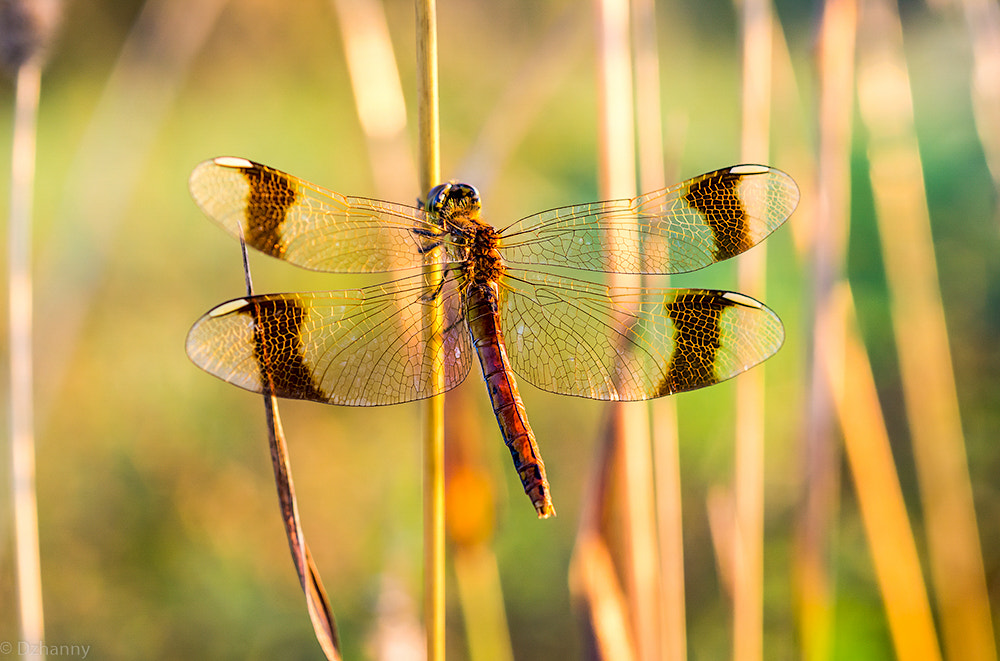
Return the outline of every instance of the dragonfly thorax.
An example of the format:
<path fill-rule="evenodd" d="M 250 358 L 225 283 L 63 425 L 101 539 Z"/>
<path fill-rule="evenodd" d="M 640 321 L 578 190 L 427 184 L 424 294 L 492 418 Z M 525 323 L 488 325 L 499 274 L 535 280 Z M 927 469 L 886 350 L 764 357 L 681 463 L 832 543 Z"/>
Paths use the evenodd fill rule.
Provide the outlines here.
<path fill-rule="evenodd" d="M 473 283 L 481 285 L 495 283 L 503 276 L 504 267 L 498 248 L 498 240 L 495 229 L 488 224 L 477 221 L 469 250 L 467 262 L 469 275 Z"/>
<path fill-rule="evenodd" d="M 446 232 L 450 234 L 454 244 L 464 248 L 463 270 L 468 283 L 481 285 L 496 281 L 503 274 L 503 265 L 498 249 L 498 239 L 494 228 L 480 219 L 481 204 L 478 190 L 472 185 L 456 182 L 449 182 L 435 187 L 428 193 L 427 209 L 437 215 Z"/>

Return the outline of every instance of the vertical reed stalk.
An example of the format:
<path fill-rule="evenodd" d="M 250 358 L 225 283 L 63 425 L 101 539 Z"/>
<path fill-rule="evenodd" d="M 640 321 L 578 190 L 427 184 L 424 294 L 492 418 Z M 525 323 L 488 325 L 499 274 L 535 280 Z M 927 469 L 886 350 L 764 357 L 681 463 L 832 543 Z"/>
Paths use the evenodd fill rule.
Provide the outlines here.
<path fill-rule="evenodd" d="M 735 475 L 733 550 L 737 556 L 733 561 L 734 637 L 734 660 L 739 661 L 758 661 L 763 655 L 763 529 L 764 507 L 764 370 L 758 369 L 743 375 L 736 384 Z M 767 163 L 768 158 L 772 57 L 772 13 L 769 0 L 741 0 L 741 13 L 743 49 L 742 157 L 745 162 Z M 739 290 L 763 298 L 765 286 L 766 245 L 761 245 L 739 259 Z"/>
<path fill-rule="evenodd" d="M 655 538 L 658 543 L 661 610 L 659 628 L 659 643 L 661 658 L 672 661 L 681 661 L 686 658 L 686 613 L 684 589 L 683 538 L 679 443 L 676 400 L 671 396 L 651 402 L 651 415 L 656 527 Z M 636 129 L 640 182 L 639 191 L 653 191 L 666 185 L 665 174 L 659 60 L 656 25 L 655 0 L 632 0 L 632 29 L 634 39 L 636 91 Z"/>
<path fill-rule="evenodd" d="M 424 400 L 424 427 L 424 610 L 427 651 L 427 661 L 442 661 L 445 657 L 445 534 L 444 401 L 444 395 Z M 418 177 L 423 195 L 440 179 L 436 4 L 435 0 L 416 0 L 418 114 Z M 443 316 L 439 304 L 426 308 L 430 319 L 427 351 L 432 369 L 432 378 L 437 385 L 437 390 L 443 390 L 441 335 Z M 442 277 L 440 271 L 434 269 L 440 247 L 429 253 L 427 261 L 428 278 L 434 279 Z"/>
<path fill-rule="evenodd" d="M 931 573 L 938 602 L 947 658 L 991 661 L 997 658 L 986 582 L 946 326 L 939 285 L 920 157 L 914 127 L 912 95 L 903 48 L 903 35 L 896 3 L 889 0 L 865 0 L 859 54 L 858 92 L 861 115 L 868 128 L 870 172 L 889 291 L 893 326 L 899 355 L 903 389 L 927 530 Z"/>
<path fill-rule="evenodd" d="M 17 73 L 12 153 L 9 237 L 10 406 L 12 497 L 14 518 L 20 640 L 34 644 L 44 643 L 44 624 L 40 569 L 35 468 L 32 337 L 33 333 L 32 264 L 32 199 L 35 173 L 36 127 L 41 75 L 41 58 L 35 57 L 22 64 Z"/>
<path fill-rule="evenodd" d="M 620 448 L 623 471 L 622 491 L 625 546 L 624 573 L 638 660 L 659 659 L 659 583 L 656 544 L 651 448 L 648 409 L 645 404 L 611 404 L 614 422 L 610 427 L 614 436 L 607 440 Z M 599 169 L 599 194 L 603 199 L 630 198 L 636 194 L 634 113 L 631 58 L 629 34 L 629 0 L 597 0 L 598 35 Z M 639 277 L 615 275 L 608 280 L 612 286 L 640 286 Z M 627 244 L 633 239 L 626 233 L 613 239 L 626 249 L 638 251 L 640 246 Z"/>
<path fill-rule="evenodd" d="M 357 114 L 366 140 L 377 196 L 387 200 L 401 200 L 412 199 L 414 190 L 418 185 L 415 161 L 408 133 L 405 101 L 382 0 L 333 0 L 332 4 L 338 16 Z"/>
<path fill-rule="evenodd" d="M 812 261 L 813 299 L 814 310 L 808 409 L 804 430 L 803 502 L 799 513 L 793 562 L 799 627 L 804 659 L 818 661 L 828 658 L 831 652 L 833 600 L 829 552 L 838 509 L 839 473 L 838 451 L 832 434 L 833 414 L 830 384 L 835 377 L 825 372 L 823 359 L 824 351 L 842 352 L 844 321 L 829 312 L 834 285 L 842 275 L 849 219 L 851 122 L 853 105 L 855 34 L 857 17 L 857 0 L 827 0 L 824 5 L 818 50 L 819 88 L 819 141 L 817 199 Z"/>

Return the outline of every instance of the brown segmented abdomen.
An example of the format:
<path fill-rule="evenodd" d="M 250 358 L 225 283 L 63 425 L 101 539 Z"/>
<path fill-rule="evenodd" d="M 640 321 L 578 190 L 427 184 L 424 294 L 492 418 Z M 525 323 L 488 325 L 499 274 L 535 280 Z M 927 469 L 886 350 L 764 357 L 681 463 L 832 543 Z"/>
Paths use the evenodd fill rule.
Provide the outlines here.
<path fill-rule="evenodd" d="M 496 418 L 526 493 L 531 500 L 540 518 L 547 518 L 555 514 L 544 466 L 534 435 L 529 425 L 523 404 L 508 360 L 499 318 L 495 285 L 472 284 L 468 290 L 466 314 L 474 345 L 478 354 Z"/>

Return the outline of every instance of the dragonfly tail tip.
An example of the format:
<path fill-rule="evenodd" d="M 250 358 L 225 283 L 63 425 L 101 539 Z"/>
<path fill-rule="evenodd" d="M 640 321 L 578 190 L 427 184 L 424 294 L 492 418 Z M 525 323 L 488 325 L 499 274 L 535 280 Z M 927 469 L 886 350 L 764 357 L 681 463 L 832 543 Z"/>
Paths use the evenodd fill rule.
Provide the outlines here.
<path fill-rule="evenodd" d="M 539 519 L 545 519 L 556 516 L 556 512 L 550 500 L 536 505 L 536 509 Z"/>

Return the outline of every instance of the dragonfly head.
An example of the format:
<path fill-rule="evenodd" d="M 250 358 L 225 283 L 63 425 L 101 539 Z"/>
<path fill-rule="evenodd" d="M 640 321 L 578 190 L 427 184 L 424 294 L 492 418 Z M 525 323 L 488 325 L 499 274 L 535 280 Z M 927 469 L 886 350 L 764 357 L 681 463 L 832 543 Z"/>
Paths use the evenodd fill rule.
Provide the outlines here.
<path fill-rule="evenodd" d="M 427 203 L 427 210 L 436 213 L 441 217 L 446 218 L 458 212 L 473 216 L 478 215 L 480 208 L 480 199 L 478 190 L 473 185 L 455 182 L 448 182 L 434 187 L 428 194 Z"/>

